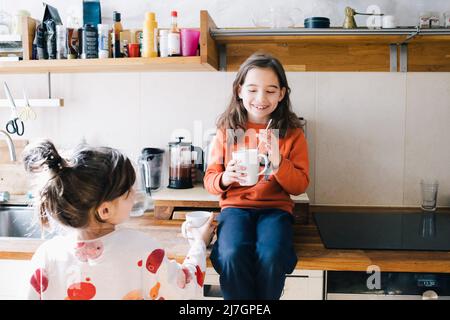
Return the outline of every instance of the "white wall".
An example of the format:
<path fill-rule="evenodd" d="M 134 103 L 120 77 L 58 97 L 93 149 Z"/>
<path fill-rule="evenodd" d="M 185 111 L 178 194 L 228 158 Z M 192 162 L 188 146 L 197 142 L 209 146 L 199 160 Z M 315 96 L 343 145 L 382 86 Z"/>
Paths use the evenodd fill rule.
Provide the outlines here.
<path fill-rule="evenodd" d="M 450 125 L 450 73 L 304 73 L 290 72 L 288 77 L 292 92 L 291 98 L 296 112 L 307 119 L 312 182 L 307 194 L 315 204 L 374 205 L 417 205 L 420 199 L 419 184 L 420 177 L 437 176 L 440 181 L 438 204 L 450 206 Z M 39 109 L 37 122 L 27 123 L 25 138 L 49 137 L 62 147 L 71 147 L 84 138 L 90 143 L 108 145 L 122 149 L 134 159 L 145 146 L 166 147 L 175 129 L 185 128 L 193 133 L 195 121 L 201 121 L 204 130 L 213 129 L 216 117 L 223 111 L 231 94 L 231 85 L 236 73 L 216 72 L 186 72 L 182 73 L 140 73 L 52 74 L 52 96 L 65 98 L 65 107 L 57 109 Z M 192 1 L 152 1 L 153 7 L 147 1 L 103 1 L 104 13 L 118 5 L 117 9 L 132 16 L 151 8 L 162 14 L 174 7 L 182 8 L 198 19 L 198 10 L 207 8 L 219 26 L 248 25 L 248 14 L 238 8 L 237 2 L 229 7 L 218 1 Z M 45 98 L 47 94 L 47 75 L 0 75 L 0 80 L 7 80 L 14 96 L 19 96 L 24 85 L 32 98 Z M 411 16 L 425 8 L 443 10 L 447 1 L 415 1 L 415 7 L 408 1 L 396 1 L 395 14 L 402 12 L 406 24 Z M 2 1 L 12 8 L 20 8 L 26 1 Z M 80 1 L 52 1 L 62 12 L 66 3 L 76 4 Z M 349 1 L 344 2 L 358 9 L 370 1 Z M 9 118 L 9 110 L 0 107 L 0 123 Z M 251 9 L 258 1 L 246 1 L 246 8 Z M 35 3 L 30 10 L 39 13 L 40 7 Z M 389 1 L 377 1 L 388 8 Z M 296 1 L 306 7 L 307 1 Z M 4 98 L 4 92 L 0 90 L 0 98 Z M 287 4 L 295 2 L 282 1 Z"/>

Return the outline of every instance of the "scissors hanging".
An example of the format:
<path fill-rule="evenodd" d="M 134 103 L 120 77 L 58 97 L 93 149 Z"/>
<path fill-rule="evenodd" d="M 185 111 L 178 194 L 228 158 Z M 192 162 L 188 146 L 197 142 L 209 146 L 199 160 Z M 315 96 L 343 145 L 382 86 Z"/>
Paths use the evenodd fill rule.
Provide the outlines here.
<path fill-rule="evenodd" d="M 10 106 L 11 110 L 11 119 L 7 122 L 6 127 L 6 131 L 11 134 L 16 134 L 21 137 L 24 133 L 24 126 L 23 121 L 19 119 L 16 106 L 6 82 L 4 82 L 4 88 L 6 96 L 9 101 Z"/>

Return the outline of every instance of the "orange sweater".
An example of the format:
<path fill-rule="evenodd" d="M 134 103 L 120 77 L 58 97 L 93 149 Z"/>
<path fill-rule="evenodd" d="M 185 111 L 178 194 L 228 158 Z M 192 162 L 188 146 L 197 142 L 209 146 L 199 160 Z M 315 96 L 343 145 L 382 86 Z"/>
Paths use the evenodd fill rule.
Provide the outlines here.
<path fill-rule="evenodd" d="M 307 145 L 302 129 L 289 129 L 285 137 L 279 139 L 279 147 L 281 159 L 278 170 L 266 182 L 263 175 L 259 177 L 259 182 L 253 186 L 241 186 L 237 183 L 233 183 L 225 189 L 221 188 L 220 181 L 228 161 L 232 158 L 231 152 L 239 148 L 235 143 L 231 150 L 227 150 L 226 145 L 226 138 L 224 130 L 218 130 L 212 148 L 207 170 L 204 179 L 204 185 L 208 192 L 221 196 L 220 203 L 221 208 L 231 207 L 248 208 L 277 208 L 292 213 L 294 204 L 289 195 L 299 195 L 305 191 L 309 183 L 309 167 Z M 264 124 L 247 123 L 247 129 L 253 129 L 257 132 L 261 129 L 266 129 Z M 246 142 L 246 147 L 255 148 L 256 141 Z"/>

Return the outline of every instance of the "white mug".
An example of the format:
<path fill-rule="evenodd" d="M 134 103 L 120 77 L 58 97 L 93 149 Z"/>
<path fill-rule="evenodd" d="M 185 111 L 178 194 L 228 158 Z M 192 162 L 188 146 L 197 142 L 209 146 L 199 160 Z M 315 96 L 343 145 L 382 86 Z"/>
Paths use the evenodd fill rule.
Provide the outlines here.
<path fill-rule="evenodd" d="M 250 186 L 255 185 L 258 181 L 258 176 L 264 174 L 268 170 L 269 166 L 269 161 L 267 156 L 263 154 L 258 154 L 258 149 L 241 149 L 243 150 L 236 151 L 232 153 L 232 158 L 239 161 L 239 166 L 245 167 L 246 169 L 240 172 L 246 173 L 246 177 L 242 177 L 245 181 L 244 183 L 240 183 L 241 186 Z M 264 169 L 258 173 L 260 164 L 259 158 L 264 158 Z"/>
<path fill-rule="evenodd" d="M 182 236 L 188 239 L 190 244 L 192 244 L 193 243 L 195 239 L 192 233 L 192 228 L 198 228 L 204 225 L 208 220 L 211 214 L 210 212 L 206 211 L 195 211 L 187 213 L 185 217 L 186 221 L 182 223 L 181 230 Z"/>
<path fill-rule="evenodd" d="M 391 15 L 386 15 L 382 17 L 382 28 L 396 28 L 397 26 L 396 27 L 395 17 Z"/>

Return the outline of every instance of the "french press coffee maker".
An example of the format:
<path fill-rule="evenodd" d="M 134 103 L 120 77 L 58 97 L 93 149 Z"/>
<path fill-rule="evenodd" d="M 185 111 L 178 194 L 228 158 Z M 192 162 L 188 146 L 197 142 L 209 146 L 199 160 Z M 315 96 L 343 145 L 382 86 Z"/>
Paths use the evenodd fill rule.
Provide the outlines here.
<path fill-rule="evenodd" d="M 169 188 L 180 189 L 193 188 L 192 170 L 197 169 L 202 170 L 203 160 L 203 152 L 201 148 L 193 146 L 191 142 L 181 142 L 185 137 L 177 137 L 178 141 L 169 143 L 169 156 L 170 160 L 169 175 Z M 192 155 L 193 150 L 198 154 L 193 164 Z"/>

